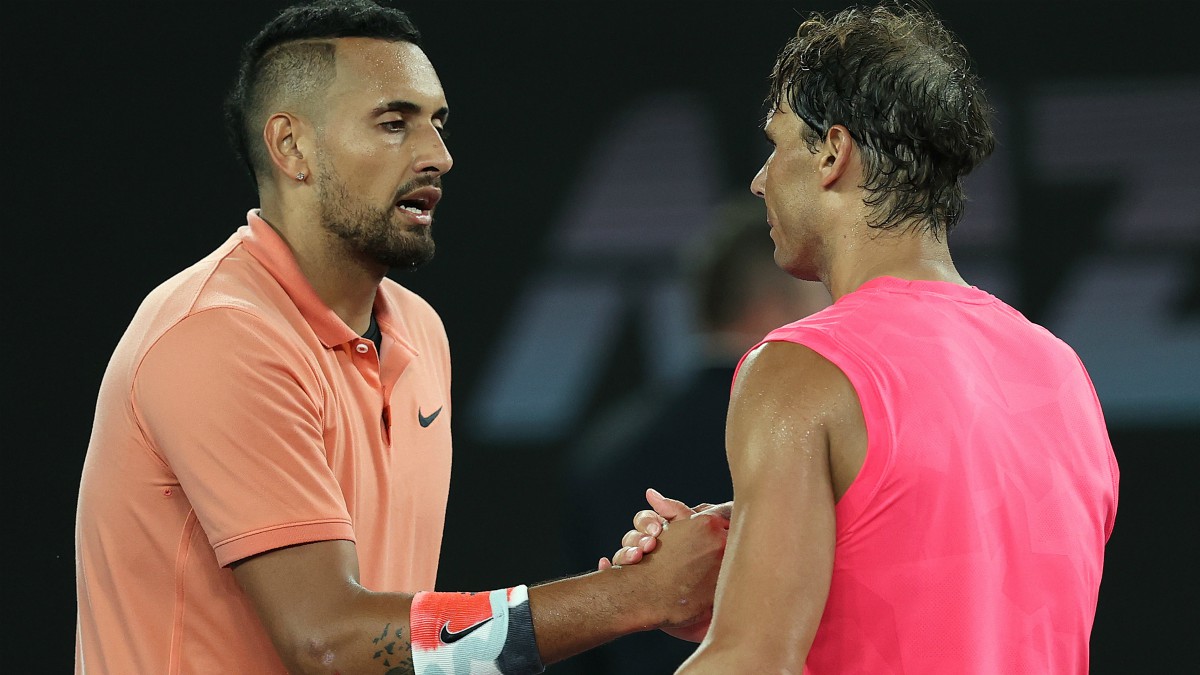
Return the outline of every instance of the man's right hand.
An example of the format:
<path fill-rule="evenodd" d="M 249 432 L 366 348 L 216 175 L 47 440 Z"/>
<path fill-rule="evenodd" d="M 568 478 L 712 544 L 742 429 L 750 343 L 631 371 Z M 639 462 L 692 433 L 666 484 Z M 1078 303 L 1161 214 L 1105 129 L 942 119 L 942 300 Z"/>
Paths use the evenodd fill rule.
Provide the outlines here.
<path fill-rule="evenodd" d="M 657 539 L 669 522 L 681 518 L 687 518 L 703 512 L 729 521 L 732 515 L 733 501 L 715 505 L 704 503 L 691 507 L 682 502 L 665 497 L 655 489 L 651 488 L 646 491 L 647 501 L 652 508 L 637 512 L 633 519 L 634 529 L 629 530 L 622 538 L 620 547 L 611 558 L 603 557 L 599 560 L 598 570 L 602 571 L 614 566 L 631 565 L 640 562 L 644 555 L 654 551 L 658 543 Z"/>
<path fill-rule="evenodd" d="M 714 506 L 705 503 L 693 508 L 676 500 L 666 498 L 652 488 L 647 493 L 647 501 L 654 509 L 640 511 L 634 518 L 634 529 L 626 533 L 622 540 L 622 548 L 615 553 L 611 563 L 606 557 L 599 562 L 601 570 L 617 565 L 634 565 L 644 560 L 652 562 L 661 557 L 669 557 L 674 552 L 664 548 L 663 552 L 647 556 L 661 545 L 665 547 L 685 529 L 694 529 L 696 524 L 705 524 L 711 527 L 718 527 L 723 543 L 727 533 L 733 502 Z M 707 632 L 711 614 L 711 599 L 706 595 L 702 598 L 707 609 L 689 619 L 669 623 L 661 628 L 667 633 L 677 638 L 693 642 L 700 642 Z M 716 574 L 719 570 L 719 557 L 717 567 L 712 570 L 711 587 L 715 592 Z M 697 561 L 697 565 L 703 565 L 703 561 Z"/>
<path fill-rule="evenodd" d="M 700 623 L 706 627 L 711 617 L 717 579 L 728 536 L 728 519 L 714 513 L 679 518 L 669 522 L 656 541 L 655 552 L 635 566 L 613 568 L 530 587 L 530 609 L 543 663 L 549 664 L 632 632 L 661 628 L 685 630 Z"/>
<path fill-rule="evenodd" d="M 651 587 L 659 598 L 665 613 L 662 628 L 677 628 L 691 625 L 710 617 L 717 579 L 727 539 L 729 520 L 714 513 L 700 513 L 674 519 L 665 524 L 657 542 L 655 553 L 642 560 L 639 566 L 652 575 Z"/>

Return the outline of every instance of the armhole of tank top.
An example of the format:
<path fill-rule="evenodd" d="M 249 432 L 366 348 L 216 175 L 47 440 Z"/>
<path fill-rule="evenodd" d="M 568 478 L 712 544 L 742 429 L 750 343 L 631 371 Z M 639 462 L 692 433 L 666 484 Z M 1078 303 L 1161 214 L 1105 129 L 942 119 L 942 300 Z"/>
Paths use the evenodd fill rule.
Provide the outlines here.
<path fill-rule="evenodd" d="M 890 470 L 893 460 L 893 449 L 890 416 L 880 393 L 880 388 L 869 368 L 855 355 L 834 337 L 820 331 L 803 330 L 791 332 L 792 341 L 808 347 L 836 366 L 849 380 L 858 398 L 867 432 L 867 448 L 862 467 L 835 507 L 838 534 L 849 533 L 874 499 Z"/>

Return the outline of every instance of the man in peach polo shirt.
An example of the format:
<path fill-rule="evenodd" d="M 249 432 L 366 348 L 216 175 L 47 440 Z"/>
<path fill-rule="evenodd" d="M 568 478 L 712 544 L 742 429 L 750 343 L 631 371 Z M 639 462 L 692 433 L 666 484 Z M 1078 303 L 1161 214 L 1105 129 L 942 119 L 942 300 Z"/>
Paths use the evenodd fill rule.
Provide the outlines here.
<path fill-rule="evenodd" d="M 104 377 L 80 490 L 76 533 L 78 602 L 77 673 L 537 673 L 547 664 L 634 631 L 691 624 L 709 610 L 728 521 L 712 514 L 673 524 L 662 535 L 661 549 L 635 568 L 616 568 L 533 587 L 519 586 L 477 594 L 433 592 L 451 467 L 450 361 L 444 328 L 432 307 L 385 276 L 389 267 L 414 268 L 433 256 L 432 215 L 452 160 L 441 135 L 449 112 L 439 80 L 405 14 L 362 0 L 345 0 L 289 8 L 248 44 L 227 109 L 232 132 L 259 188 L 260 205 L 223 246 L 149 294 L 117 347 Z"/>

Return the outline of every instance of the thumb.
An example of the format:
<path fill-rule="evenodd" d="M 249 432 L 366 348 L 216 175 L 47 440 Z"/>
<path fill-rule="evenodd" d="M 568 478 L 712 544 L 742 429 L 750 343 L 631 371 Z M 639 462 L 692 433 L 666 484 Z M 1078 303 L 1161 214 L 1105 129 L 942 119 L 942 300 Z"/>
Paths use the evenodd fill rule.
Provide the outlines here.
<path fill-rule="evenodd" d="M 677 500 L 667 498 L 653 488 L 649 488 L 646 492 L 647 501 L 654 510 L 660 515 L 670 521 L 684 517 L 690 517 L 695 512 L 684 503 Z"/>

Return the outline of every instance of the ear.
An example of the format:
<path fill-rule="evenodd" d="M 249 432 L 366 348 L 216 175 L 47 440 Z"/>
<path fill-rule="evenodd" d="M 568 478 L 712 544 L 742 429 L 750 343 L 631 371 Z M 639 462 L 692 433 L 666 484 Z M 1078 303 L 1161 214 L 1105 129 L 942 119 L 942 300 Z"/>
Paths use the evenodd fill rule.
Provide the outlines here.
<path fill-rule="evenodd" d="M 311 176 L 310 168 L 300 147 L 303 141 L 305 125 L 300 119 L 289 113 L 277 112 L 268 119 L 263 130 L 263 138 L 271 161 L 275 168 L 290 180 L 305 180 L 297 176 Z"/>
<path fill-rule="evenodd" d="M 821 174 L 821 187 L 829 188 L 840 179 L 849 171 L 852 159 L 856 151 L 856 143 L 847 128 L 842 125 L 834 125 L 829 129 L 822 147 L 819 170 Z"/>

